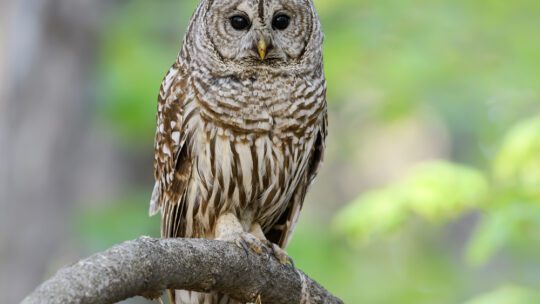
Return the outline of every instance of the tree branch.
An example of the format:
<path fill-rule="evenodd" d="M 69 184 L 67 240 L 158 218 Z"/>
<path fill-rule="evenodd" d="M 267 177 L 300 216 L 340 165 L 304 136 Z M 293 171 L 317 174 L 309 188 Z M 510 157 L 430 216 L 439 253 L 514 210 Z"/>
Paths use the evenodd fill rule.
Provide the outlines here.
<path fill-rule="evenodd" d="M 268 253 L 258 254 L 228 242 L 200 239 L 155 239 L 147 237 L 142 237 L 136 240 L 125 242 L 60 270 L 50 279 L 41 285 L 22 302 L 26 303 L 112 303 L 139 295 L 154 297 L 161 295 L 162 291 L 168 288 L 198 291 L 219 291 L 243 302 L 253 302 L 259 294 L 264 304 L 283 303 L 343 303 L 332 295 L 316 282 L 292 266 L 283 265 Z"/>

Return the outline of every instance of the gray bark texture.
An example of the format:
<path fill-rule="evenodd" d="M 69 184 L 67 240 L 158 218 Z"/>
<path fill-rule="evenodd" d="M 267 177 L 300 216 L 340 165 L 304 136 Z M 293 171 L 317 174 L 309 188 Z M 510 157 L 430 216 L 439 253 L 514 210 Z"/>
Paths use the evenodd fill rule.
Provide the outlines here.
<path fill-rule="evenodd" d="M 158 239 L 143 237 L 136 240 L 125 242 L 60 270 L 50 279 L 41 285 L 23 301 L 24 304 L 37 303 L 114 303 L 135 296 L 158 297 L 166 289 L 184 289 L 196 291 L 218 291 L 241 301 L 252 302 L 260 295 L 263 304 L 284 303 L 343 303 L 332 295 L 316 282 L 291 265 L 283 265 L 267 251 L 259 254 L 233 243 L 213 240 L 195 239 Z"/>

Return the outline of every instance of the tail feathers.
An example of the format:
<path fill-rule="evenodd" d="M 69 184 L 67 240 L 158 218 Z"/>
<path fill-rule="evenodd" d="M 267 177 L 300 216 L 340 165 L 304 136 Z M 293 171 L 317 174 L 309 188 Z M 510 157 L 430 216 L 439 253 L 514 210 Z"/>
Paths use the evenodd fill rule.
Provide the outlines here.
<path fill-rule="evenodd" d="M 176 303 L 175 298 L 175 290 L 171 289 L 168 289 L 167 292 L 168 298 L 168 302 L 166 302 L 170 304 L 174 304 Z"/>
<path fill-rule="evenodd" d="M 171 291 L 168 292 L 171 297 L 174 293 L 175 302 L 171 299 L 171 303 L 180 304 L 244 304 L 233 299 L 232 299 L 225 295 L 217 293 L 202 293 L 190 291 L 182 290 Z"/>

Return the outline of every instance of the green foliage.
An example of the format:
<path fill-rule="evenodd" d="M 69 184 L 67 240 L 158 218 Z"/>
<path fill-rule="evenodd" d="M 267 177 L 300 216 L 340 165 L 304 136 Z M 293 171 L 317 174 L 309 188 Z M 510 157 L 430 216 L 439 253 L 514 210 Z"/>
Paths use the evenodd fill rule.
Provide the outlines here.
<path fill-rule="evenodd" d="M 432 222 L 437 222 L 455 218 L 466 212 L 484 205 L 488 190 L 487 181 L 481 172 L 467 167 L 439 161 L 427 163 L 418 166 L 403 180 L 380 190 L 371 191 L 364 194 L 339 214 L 335 220 L 336 228 L 354 238 L 361 239 L 368 237 L 380 237 L 380 233 L 390 232 L 401 227 L 410 216 L 417 215 Z"/>
<path fill-rule="evenodd" d="M 438 161 L 418 165 L 402 180 L 381 189 L 366 192 L 339 213 L 334 222 L 338 232 L 345 234 L 354 242 L 366 245 L 367 241 L 392 236 L 394 231 L 406 229 L 413 217 L 420 217 L 428 223 L 441 224 L 464 217 L 473 211 L 482 215 L 478 224 L 468 243 L 466 250 L 466 258 L 470 265 L 483 266 L 498 252 L 504 249 L 507 254 L 518 254 L 522 252 L 530 252 L 538 247 L 530 244 L 540 244 L 540 198 L 539 194 L 540 150 L 540 116 L 519 123 L 508 131 L 493 162 L 492 176 L 488 178 L 489 172 L 484 173 L 471 167 Z M 467 304 L 488 303 L 537 303 L 538 295 L 525 290 L 513 287 L 506 287 L 471 300 Z"/>
<path fill-rule="evenodd" d="M 478 296 L 471 300 L 465 302 L 464 304 L 531 304 L 540 303 L 540 293 L 533 290 L 515 286 L 504 286 L 495 290 L 482 295 Z"/>
<path fill-rule="evenodd" d="M 177 31 L 171 33 L 168 29 L 173 25 L 183 29 L 179 22 L 175 22 L 178 12 L 185 12 L 179 3 L 170 2 L 164 3 L 167 9 L 156 11 L 151 9 L 152 5 L 145 1 L 130 1 L 122 10 L 121 14 L 115 14 L 103 38 L 102 59 L 100 69 L 103 76 L 98 80 L 101 84 L 100 97 L 102 102 L 100 109 L 101 116 L 124 141 L 131 143 L 149 142 L 155 130 L 155 116 L 157 108 L 157 95 L 162 80 L 166 72 L 175 60 L 180 44 L 182 34 Z M 148 139 L 142 142 L 141 138 Z"/>
<path fill-rule="evenodd" d="M 467 252 L 467 258 L 470 263 L 478 265 L 485 263 L 501 248 L 512 243 L 525 243 L 540 240 L 540 197 L 539 193 L 540 177 L 540 116 L 518 124 L 509 131 L 503 141 L 500 151 L 494 161 L 493 182 L 490 186 L 483 173 L 470 167 L 443 162 L 432 162 L 419 165 L 403 180 L 379 190 L 370 191 L 363 194 L 336 217 L 335 224 L 336 228 L 353 239 L 364 240 L 401 228 L 411 216 L 416 215 L 433 223 L 439 223 L 446 220 L 459 218 L 474 210 L 482 210 L 484 215 L 470 242 Z"/>
<path fill-rule="evenodd" d="M 402 186 L 408 194 L 407 200 L 407 204 L 412 211 L 433 222 L 457 217 L 463 213 L 469 211 L 473 208 L 477 208 L 483 204 L 488 191 L 488 186 L 485 178 L 482 173 L 474 169 L 449 163 L 440 162 L 421 165 L 415 168 L 409 178 L 407 178 Z"/>
<path fill-rule="evenodd" d="M 331 237 L 325 227 L 310 221 L 307 221 L 296 230 L 292 242 L 287 250 L 288 254 L 293 258 L 296 266 L 306 271 L 308 275 L 315 278 L 329 290 L 333 293 L 342 295 L 347 293 L 351 281 L 354 281 L 356 271 L 351 271 L 351 266 L 348 262 L 349 255 L 347 253 L 347 249 L 340 245 L 339 241 Z M 359 300 L 353 301 L 350 298 L 349 302 L 354 303 Z"/>
<path fill-rule="evenodd" d="M 75 227 L 84 244 L 92 251 L 99 251 L 124 241 L 134 239 L 142 235 L 159 236 L 159 229 L 160 225 L 158 216 L 150 218 L 147 212 L 147 206 L 149 194 L 144 194 L 125 198 L 101 204 L 99 208 L 86 208 L 82 210 L 78 210 L 75 216 Z"/>
<path fill-rule="evenodd" d="M 527 196 L 530 196 L 540 203 L 540 120 L 540 116 L 522 122 L 512 128 L 505 137 L 500 151 L 497 156 L 494 163 L 494 177 L 501 186 L 516 190 Z"/>
<path fill-rule="evenodd" d="M 538 244 L 540 241 L 540 206 L 537 202 L 533 203 L 524 201 L 516 201 L 514 202 L 508 202 L 502 206 L 492 208 L 492 210 L 488 210 L 482 219 L 470 242 L 467 252 L 467 258 L 469 262 L 475 265 L 481 265 L 485 263 L 499 250 L 506 247 L 528 249 L 532 249 L 531 244 Z"/>
<path fill-rule="evenodd" d="M 493 163 L 493 176 L 494 184 L 491 191 L 492 207 L 488 209 L 472 239 L 466 256 L 470 262 L 478 265 L 486 262 L 497 250 L 510 245 L 518 246 L 520 244 L 527 246 L 531 242 L 537 243 L 540 238 L 540 180 L 540 116 L 519 123 L 508 131 L 504 138 L 500 149 Z"/>

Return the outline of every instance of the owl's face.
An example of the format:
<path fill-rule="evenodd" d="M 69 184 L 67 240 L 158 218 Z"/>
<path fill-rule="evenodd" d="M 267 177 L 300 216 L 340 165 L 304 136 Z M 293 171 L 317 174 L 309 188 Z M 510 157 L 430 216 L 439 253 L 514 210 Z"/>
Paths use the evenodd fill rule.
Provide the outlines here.
<path fill-rule="evenodd" d="M 303 55 L 312 36 L 313 22 L 316 17 L 313 7 L 309 0 L 214 0 L 209 5 L 204 18 L 207 35 L 219 56 L 224 62 L 231 62 L 242 65 L 278 65 L 287 64 L 299 60 Z"/>

